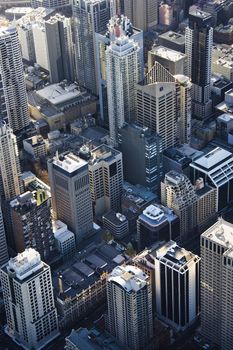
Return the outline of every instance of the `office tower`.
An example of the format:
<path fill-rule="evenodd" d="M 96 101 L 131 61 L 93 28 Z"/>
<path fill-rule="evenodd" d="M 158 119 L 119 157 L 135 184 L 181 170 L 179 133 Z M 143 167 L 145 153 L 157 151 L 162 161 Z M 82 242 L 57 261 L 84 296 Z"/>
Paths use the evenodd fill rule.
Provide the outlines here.
<path fill-rule="evenodd" d="M 103 144 L 91 151 L 91 157 L 88 163 L 89 173 L 90 187 L 91 197 L 93 205 L 94 215 L 97 216 L 101 216 L 107 212 L 111 209 L 117 212 L 121 209 L 121 197 L 123 186 L 123 174 L 122 153 L 108 146 Z"/>
<path fill-rule="evenodd" d="M 158 1 L 156 0 L 124 0 L 124 13 L 127 17 L 131 19 L 132 22 L 134 27 L 139 28 L 145 32 L 146 32 L 158 24 Z"/>
<path fill-rule="evenodd" d="M 70 81 L 74 80 L 74 54 L 72 36 L 71 23 L 71 19 L 59 14 L 57 14 L 49 18 L 45 23 L 45 29 L 48 55 L 49 63 L 50 81 L 53 83 L 59 82 L 64 79 L 66 79 Z M 38 43 L 35 44 L 38 45 Z"/>
<path fill-rule="evenodd" d="M 217 193 L 217 210 L 219 211 L 226 207 L 233 199 L 233 174 L 232 170 L 233 164 L 233 157 L 232 153 L 220 147 L 215 148 L 206 154 L 194 160 L 190 165 L 190 177 L 193 183 L 199 178 L 203 178 L 205 183 L 209 183 L 212 187 L 216 189 Z"/>
<path fill-rule="evenodd" d="M 70 80 L 68 81 L 74 80 L 74 52 L 71 27 L 71 19 L 59 14 L 56 14 L 48 19 L 44 19 L 43 16 L 38 17 L 32 25 L 33 40 L 35 53 L 35 62 L 48 71 L 51 84 L 52 83 L 57 83 L 65 79 Z"/>
<path fill-rule="evenodd" d="M 20 176 L 21 173 L 19 161 L 18 149 L 15 136 L 12 131 L 10 127 L 6 125 L 6 123 L 0 120 L 0 194 L 4 199 L 8 200 L 17 195 L 21 193 L 22 186 Z"/>
<path fill-rule="evenodd" d="M 176 239 L 180 233 L 180 229 L 179 218 L 174 214 L 173 210 L 163 206 L 156 204 L 151 204 L 143 210 L 142 214 L 138 216 L 137 225 L 137 238 L 138 250 L 144 249 L 145 247 L 149 247 L 156 242 L 161 241 L 167 241 Z"/>
<path fill-rule="evenodd" d="M 33 248 L 40 253 L 43 260 L 48 260 L 51 254 L 54 250 L 54 238 L 51 219 L 51 208 L 50 199 L 43 189 L 33 192 L 26 192 L 17 197 L 10 202 L 11 215 L 13 234 L 14 247 L 12 247 L 17 253 L 21 253 L 27 248 Z"/>
<path fill-rule="evenodd" d="M 127 266 L 118 266 L 111 272 L 107 279 L 107 290 L 108 312 L 108 325 L 110 333 L 118 340 L 121 345 L 134 350 L 144 349 L 152 337 L 153 331 L 152 308 L 152 292 L 149 277 L 138 268 L 134 266 L 129 265 Z"/>
<path fill-rule="evenodd" d="M 76 249 L 75 236 L 73 232 L 69 231 L 67 225 L 60 221 L 61 220 L 57 220 L 53 222 L 53 228 L 55 244 L 57 250 L 63 257 L 64 261 L 68 260 L 73 257 L 76 251 Z"/>
<path fill-rule="evenodd" d="M 70 5 L 70 1 L 68 0 L 31 0 L 31 7 L 35 9 L 43 7 L 46 8 L 56 9 L 60 9 L 71 6 Z"/>
<path fill-rule="evenodd" d="M 8 251 L 6 237 L 4 225 L 2 212 L 1 208 L 1 204 L 0 207 L 0 267 L 8 261 Z"/>
<path fill-rule="evenodd" d="M 106 69 L 107 91 L 108 103 L 109 125 L 110 137 L 114 146 L 118 146 L 118 129 L 122 127 L 125 122 L 131 122 L 135 120 L 136 106 L 136 85 L 141 79 L 143 68 L 141 57 L 141 49 L 138 43 L 123 34 L 119 34 L 115 39 L 106 49 Z"/>
<path fill-rule="evenodd" d="M 151 50 L 148 53 L 148 72 L 154 65 L 155 61 L 159 62 L 163 67 L 169 71 L 171 75 L 179 75 L 177 74 L 185 75 L 187 72 L 187 55 L 181 52 L 170 49 L 164 46 L 153 46 Z"/>
<path fill-rule="evenodd" d="M 192 111 L 195 118 L 203 120 L 211 116 L 212 110 L 212 103 L 210 99 L 210 89 L 211 71 L 212 57 L 213 35 L 213 28 L 210 27 L 211 23 L 211 15 L 196 9 L 193 10 L 190 10 L 189 17 L 189 25 L 186 29 L 185 38 L 185 48 L 188 59 L 188 75 L 191 79 L 193 85 L 192 88 Z"/>
<path fill-rule="evenodd" d="M 115 239 L 120 240 L 129 234 L 129 223 L 127 219 L 124 214 L 113 212 L 115 211 L 111 210 L 110 211 L 103 215 L 102 220 L 103 218 L 103 228 L 109 231 L 113 236 Z"/>
<path fill-rule="evenodd" d="M 232 237 L 233 228 L 232 224 L 220 218 L 217 222 L 203 233 L 200 240 L 201 252 L 200 290 L 201 312 L 201 333 L 207 341 L 213 344 L 218 348 L 224 350 L 230 350 L 233 346 L 233 340 L 231 336 L 233 328 L 231 320 L 233 309 L 231 298 L 232 294 L 233 272 L 232 268 L 233 264 L 232 256 L 233 235 Z"/>
<path fill-rule="evenodd" d="M 159 35 L 158 40 L 158 44 L 160 45 L 176 51 L 184 53 L 185 51 L 185 36 L 179 33 L 173 32 L 174 31 L 169 31 Z"/>
<path fill-rule="evenodd" d="M 48 161 L 48 166 L 49 180 L 51 188 L 52 200 L 52 206 L 54 218 L 63 221 L 76 236 L 76 244 L 82 239 L 86 237 L 93 227 L 93 220 L 92 205 L 89 184 L 88 164 L 87 162 L 71 153 L 68 154 L 57 156 Z"/>
<path fill-rule="evenodd" d="M 163 150 L 176 144 L 177 126 L 176 87 L 175 78 L 161 65 L 156 61 L 155 64 L 151 70 L 147 74 L 143 81 L 136 85 L 137 111 L 137 122 L 140 126 L 144 126 L 148 127 L 162 137 Z"/>
<path fill-rule="evenodd" d="M 125 180 L 135 185 L 139 184 L 147 188 L 152 191 L 156 191 L 159 189 L 161 180 L 163 175 L 162 160 L 162 138 L 146 127 L 142 127 L 135 124 L 126 124 L 119 130 L 119 149 L 122 153 L 123 157 L 123 162 L 124 176 Z"/>
<path fill-rule="evenodd" d="M 192 253 L 179 246 L 172 240 L 166 243 L 160 242 L 145 250 L 138 254 L 133 260 L 134 264 L 140 268 L 146 273 L 150 275 L 152 281 L 153 301 L 154 310 L 158 318 L 168 324 L 177 331 L 184 331 L 196 321 L 200 311 L 199 290 L 200 258 Z"/>
<path fill-rule="evenodd" d="M 194 187 L 188 177 L 175 171 L 169 171 L 165 176 L 164 180 L 161 184 L 161 200 L 162 204 L 172 208 L 180 220 L 180 240 L 184 242 L 193 238 L 199 232 L 203 232 L 203 228 L 209 225 L 216 216 L 217 210 L 217 193 L 216 189 L 208 185 L 203 178 L 198 178 Z"/>
<path fill-rule="evenodd" d="M 10 27 L 6 28 L 2 28 L 0 32 L 0 69 L 2 88 L 1 111 L 5 110 L 3 114 L 3 117 L 7 122 L 14 132 L 20 131 L 28 126 L 30 122 L 26 90 L 21 52 L 18 36 L 16 29 L 17 28 Z"/>
<path fill-rule="evenodd" d="M 0 271 L 1 282 L 7 321 L 6 332 L 11 338 L 26 349 L 35 349 L 39 350 L 43 348 L 55 338 L 59 335 L 57 320 L 57 314 L 54 302 L 53 289 L 50 268 L 48 265 L 41 261 L 40 254 L 33 249 L 29 248 L 15 257 L 10 259 L 8 263 L 3 266 Z"/>
<path fill-rule="evenodd" d="M 197 224 L 197 203 L 198 199 L 193 185 L 187 177 L 174 171 L 170 171 L 170 172 L 166 174 L 163 182 L 161 182 L 161 200 L 162 204 L 171 208 L 172 208 L 180 220 L 180 237 L 181 241 L 184 241 L 190 239 L 193 231 Z"/>
<path fill-rule="evenodd" d="M 191 94 L 192 84 L 190 80 L 187 76 L 183 75 L 175 75 L 177 91 L 177 111 L 178 115 L 177 116 L 177 137 L 180 144 L 189 144 L 191 140 L 191 123 L 192 109 Z"/>
<path fill-rule="evenodd" d="M 168 4 L 161 3 L 159 7 L 159 24 L 163 26 L 171 26 L 173 23 L 173 6 L 172 6 Z"/>
<path fill-rule="evenodd" d="M 107 26 L 107 32 L 106 29 L 103 32 L 95 34 L 96 50 L 96 58 L 98 86 L 100 109 L 101 120 L 107 125 L 109 124 L 108 115 L 107 87 L 106 68 L 106 47 L 115 41 L 117 35 L 121 34 L 128 37 L 135 42 L 139 44 L 141 60 L 141 64 L 143 68 L 143 34 L 142 30 L 133 27 L 130 21 L 126 16 L 122 15 L 116 15 L 110 19 Z M 139 80 L 143 80 L 143 71 L 141 68 L 141 73 L 142 75 Z"/>
<path fill-rule="evenodd" d="M 78 83 L 97 95 L 98 90 L 96 66 L 95 60 L 96 56 L 95 49 L 95 33 L 99 33 L 105 31 L 108 22 L 110 18 L 110 4 L 109 0 L 73 0 L 73 9 L 74 31 L 75 51 L 76 73 Z"/>

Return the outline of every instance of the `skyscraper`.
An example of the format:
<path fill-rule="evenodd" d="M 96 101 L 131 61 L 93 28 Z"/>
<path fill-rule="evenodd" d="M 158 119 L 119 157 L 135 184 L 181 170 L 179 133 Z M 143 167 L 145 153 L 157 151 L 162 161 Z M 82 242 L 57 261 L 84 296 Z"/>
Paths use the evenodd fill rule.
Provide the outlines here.
<path fill-rule="evenodd" d="M 183 75 L 175 75 L 174 78 L 176 79 L 177 99 L 177 136 L 179 143 L 184 144 L 189 144 L 191 140 L 191 123 L 192 109 L 191 94 L 192 84 L 190 80 L 187 76 Z"/>
<path fill-rule="evenodd" d="M 49 180 L 51 188 L 52 200 L 52 206 L 54 218 L 63 221 L 71 231 L 75 233 L 76 239 L 76 244 L 88 234 L 93 229 L 93 220 L 92 205 L 89 184 L 89 179 L 88 164 L 87 162 L 71 153 L 70 154 L 57 156 L 48 161 L 48 166 Z"/>
<path fill-rule="evenodd" d="M 150 128 L 139 126 L 135 124 L 126 124 L 119 130 L 119 148 L 123 156 L 123 162 L 124 176 L 125 180 L 135 185 L 139 184 L 153 191 L 157 191 L 159 189 L 161 180 L 163 175 L 162 160 L 162 138 L 155 133 L 151 132 Z"/>
<path fill-rule="evenodd" d="M 57 320 L 57 314 L 54 302 L 53 290 L 50 267 L 42 261 L 38 252 L 30 248 L 13 258 L 1 268 L 0 273 L 5 308 L 7 320 L 7 326 L 6 331 L 9 336 L 20 344 L 26 349 L 35 349 L 39 350 L 45 347 L 51 341 L 59 335 Z"/>
<path fill-rule="evenodd" d="M 158 318 L 168 324 L 177 331 L 183 331 L 196 321 L 200 311 L 199 288 L 200 262 L 200 257 L 178 246 L 173 240 L 166 243 L 162 242 L 155 244 L 150 248 L 145 250 L 140 253 L 133 259 L 134 263 L 146 273 L 150 272 L 152 283 L 154 310 Z"/>
<path fill-rule="evenodd" d="M 162 137 L 163 150 L 176 144 L 177 130 L 177 113 L 176 90 L 176 86 L 175 79 L 162 65 L 155 61 L 155 65 L 147 74 L 143 81 L 136 85 L 137 111 L 137 121 L 139 125 L 148 127 Z"/>
<path fill-rule="evenodd" d="M 54 237 L 52 229 L 51 214 L 51 208 L 50 199 L 43 190 L 38 190 L 33 193 L 28 191 L 17 197 L 10 202 L 11 212 L 11 216 L 13 233 L 14 247 L 12 247 L 17 253 L 22 252 L 27 248 L 33 248 L 40 253 L 40 255 L 44 260 L 48 260 L 51 254 L 54 250 Z"/>
<path fill-rule="evenodd" d="M 18 149 L 15 136 L 12 131 L 10 127 L 6 125 L 6 123 L 0 120 L 0 196 L 7 200 L 21 193 L 21 184 L 20 175 L 21 173 L 19 161 Z"/>
<path fill-rule="evenodd" d="M 0 267 L 8 261 L 8 254 L 7 243 L 6 238 L 4 225 L 2 213 L 1 206 L 0 204 Z"/>
<path fill-rule="evenodd" d="M 133 27 L 130 21 L 126 16 L 122 15 L 114 15 L 109 21 L 107 27 L 103 32 L 95 34 L 96 44 L 96 57 L 98 84 L 98 88 L 100 104 L 100 112 L 102 121 L 107 125 L 109 124 L 108 115 L 107 87 L 106 66 L 106 47 L 115 41 L 117 35 L 121 34 L 126 36 L 135 42 L 139 43 L 141 59 L 141 65 L 143 66 L 143 31 Z M 142 75 L 139 80 L 143 80 L 143 75 Z M 143 70 L 141 70 L 141 74 L 143 74 Z"/>
<path fill-rule="evenodd" d="M 212 110 L 212 103 L 210 99 L 210 91 L 211 69 L 212 57 L 213 35 L 213 28 L 211 28 L 211 15 L 197 9 L 189 11 L 189 25 L 186 29 L 185 38 L 185 48 L 188 59 L 188 75 L 191 79 L 192 83 L 192 111 L 195 118 L 203 120 L 211 116 Z"/>
<path fill-rule="evenodd" d="M 106 26 L 110 18 L 110 0 L 73 0 L 74 35 L 75 45 L 75 54 L 76 70 L 77 80 L 80 85 L 85 87 L 93 93 L 98 94 L 97 81 L 97 77 L 95 63 L 95 33 L 106 31 Z"/>
<path fill-rule="evenodd" d="M 118 144 L 118 129 L 122 127 L 125 122 L 130 122 L 135 120 L 136 106 L 136 85 L 140 80 L 142 76 L 143 65 L 140 45 L 132 39 L 120 32 L 115 39 L 106 49 L 106 71 L 107 89 L 108 105 L 109 123 L 110 137 L 114 146 Z"/>
<path fill-rule="evenodd" d="M 153 333 L 152 306 L 152 292 L 149 278 L 143 271 L 136 267 L 128 265 L 129 266 L 119 266 L 115 268 L 107 278 L 107 289 L 108 311 L 108 324 L 110 333 L 118 340 L 120 344 L 133 350 L 139 350 L 144 349 L 152 337 Z"/>
<path fill-rule="evenodd" d="M 137 28 L 139 28 L 145 32 L 152 28 L 156 25 L 158 24 L 158 11 L 159 1 L 157 0 L 124 0 L 124 12 L 126 16 L 132 20 L 133 25 Z"/>
<path fill-rule="evenodd" d="M 121 197 L 123 186 L 123 174 L 122 153 L 108 146 L 103 144 L 91 151 L 91 157 L 88 163 L 89 172 L 90 186 L 91 198 L 93 203 L 94 215 L 101 216 L 107 212 L 111 209 L 117 212 L 121 209 Z"/>
<path fill-rule="evenodd" d="M 219 219 L 216 223 L 204 232 L 201 236 L 201 271 L 200 275 L 201 305 L 201 333 L 207 341 L 213 344 L 218 348 L 224 350 L 229 350 L 233 348 L 233 340 L 231 335 L 233 330 L 232 319 L 233 305 L 232 300 L 233 272 L 232 268 L 233 264 L 233 251 L 232 247 L 233 243 L 233 238 L 232 234 L 233 230 L 233 225 L 223 219 Z"/>
<path fill-rule="evenodd" d="M 20 45 L 16 28 L 9 27 L 7 28 L 1 28 L 0 35 L 0 71 L 2 87 L 1 96 L 2 94 L 1 105 L 1 110 L 3 117 L 7 122 L 14 132 L 20 131 L 29 125 L 30 121 L 27 99 L 26 88 L 24 77 L 23 65 Z"/>

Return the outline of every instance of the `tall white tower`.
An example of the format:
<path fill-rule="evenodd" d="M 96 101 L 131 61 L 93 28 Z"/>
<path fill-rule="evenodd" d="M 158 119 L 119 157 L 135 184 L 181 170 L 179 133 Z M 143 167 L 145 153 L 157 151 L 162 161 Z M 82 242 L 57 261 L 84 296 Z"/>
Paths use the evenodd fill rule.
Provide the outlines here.
<path fill-rule="evenodd" d="M 112 271 L 107 280 L 108 319 L 110 333 L 124 346 L 133 350 L 137 350 L 144 349 L 152 337 L 153 333 L 152 306 L 152 292 L 150 282 L 150 278 L 140 269 L 134 266 L 127 265 L 129 266 L 118 266 Z"/>
<path fill-rule="evenodd" d="M 1 112 L 5 108 L 5 110 L 4 116 L 14 132 L 19 131 L 28 126 L 30 122 L 27 98 L 22 59 L 21 50 L 16 29 L 12 27 L 7 28 L 0 29 L 0 70 L 2 89 L 4 97 L 4 102 L 1 101 Z M 5 107 L 2 105 L 5 103 Z"/>
<path fill-rule="evenodd" d="M 4 121 L 0 121 L 0 196 L 7 200 L 20 194 L 21 192 L 21 186 L 20 176 L 21 172 L 20 168 L 17 143 L 16 142 L 16 138 L 12 131 L 10 127 L 6 125 Z"/>
<path fill-rule="evenodd" d="M 26 349 L 35 349 L 39 350 L 45 347 L 48 343 L 59 335 L 57 317 L 57 313 L 54 302 L 53 290 L 50 267 L 41 261 L 40 254 L 30 247 L 22 253 L 19 253 L 15 258 L 11 258 L 0 270 L 0 274 L 7 321 L 7 327 L 6 331 L 11 338 L 21 344 Z"/>
<path fill-rule="evenodd" d="M 141 50 L 139 44 L 125 35 L 119 33 L 119 36 L 106 48 L 106 72 L 109 120 L 109 124 L 110 136 L 114 145 L 118 145 L 118 129 L 122 127 L 125 122 L 130 122 L 135 120 L 135 108 L 136 104 L 135 97 L 135 88 L 140 79 L 141 79 L 143 67 L 141 57 Z"/>

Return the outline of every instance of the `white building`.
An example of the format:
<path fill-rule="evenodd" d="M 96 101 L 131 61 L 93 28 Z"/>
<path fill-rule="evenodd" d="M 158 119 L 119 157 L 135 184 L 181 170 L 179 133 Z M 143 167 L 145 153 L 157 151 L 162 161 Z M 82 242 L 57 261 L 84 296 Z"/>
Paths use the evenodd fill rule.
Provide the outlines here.
<path fill-rule="evenodd" d="M 6 238 L 4 225 L 2 213 L 1 209 L 1 205 L 0 208 L 0 267 L 8 261 L 8 254 L 7 243 Z"/>
<path fill-rule="evenodd" d="M 141 80 L 143 67 L 141 57 L 141 49 L 138 44 L 139 43 L 119 32 L 115 39 L 106 49 L 106 73 L 107 89 L 108 105 L 109 123 L 110 137 L 114 146 L 118 144 L 118 129 L 122 127 L 125 122 L 130 122 L 135 120 L 136 102 L 136 84 Z"/>
<path fill-rule="evenodd" d="M 21 173 L 19 161 L 18 149 L 16 141 L 16 137 L 13 133 L 10 127 L 5 124 L 5 123 L 0 121 L 0 194 L 7 200 L 20 194 L 21 192 L 22 186 L 20 178 Z"/>
<path fill-rule="evenodd" d="M 36 63 L 40 65 L 40 67 L 41 67 L 46 70 L 49 71 L 50 65 L 49 67 L 48 50 L 46 37 L 45 26 L 43 20 L 42 22 L 38 22 L 34 23 L 32 27 L 34 42 Z"/>
<path fill-rule="evenodd" d="M 120 34 L 128 37 L 135 42 L 139 44 L 141 59 L 141 65 L 143 68 L 143 34 L 142 30 L 133 27 L 130 20 L 126 16 L 122 15 L 116 15 L 110 19 L 107 26 L 107 32 L 106 29 L 101 33 L 95 33 L 96 45 L 96 63 L 98 83 L 98 89 L 100 104 L 100 112 L 102 120 L 108 125 L 108 105 L 107 96 L 106 57 L 106 47 L 116 40 L 116 36 Z M 142 75 L 139 80 L 143 80 L 143 71 L 141 68 L 141 73 Z"/>
<path fill-rule="evenodd" d="M 24 149 L 28 154 L 32 155 L 34 159 L 44 157 L 47 155 L 47 146 L 45 141 L 41 135 L 35 135 L 31 137 L 24 140 L 23 141 L 23 145 Z"/>
<path fill-rule="evenodd" d="M 123 174 L 122 153 L 104 144 L 91 151 L 91 158 L 88 163 L 90 184 L 91 197 L 93 202 L 94 214 L 97 216 L 101 216 L 107 212 L 111 209 L 115 211 L 119 211 L 121 207 L 121 197 L 123 185 Z"/>
<path fill-rule="evenodd" d="M 64 259 L 67 259 L 73 255 L 74 255 L 76 247 L 75 244 L 75 237 L 74 233 L 69 230 L 68 229 L 67 225 L 60 221 L 61 220 L 56 220 L 53 224 L 53 229 L 55 241 L 55 245 L 58 251 L 63 255 Z"/>
<path fill-rule="evenodd" d="M 54 219 L 59 219 L 65 223 L 71 231 L 75 233 L 76 240 L 76 244 L 82 239 L 86 237 L 93 229 L 93 221 L 92 204 L 90 192 L 88 166 L 87 162 L 71 153 L 70 154 L 57 156 L 48 161 L 49 180 L 51 188 L 52 200 L 52 206 L 54 217 Z"/>
<path fill-rule="evenodd" d="M 15 27 L 10 27 L 6 28 L 1 28 L 0 33 L 0 71 L 2 86 L 2 93 L 3 97 L 0 105 L 1 113 L 5 118 L 14 132 L 19 131 L 28 126 L 30 122 L 25 82 L 24 77 L 23 65 L 20 45 L 17 32 Z"/>
<path fill-rule="evenodd" d="M 7 319 L 7 326 L 6 331 L 10 337 L 24 348 L 28 350 L 33 348 L 39 350 L 43 348 L 50 342 L 59 335 L 57 317 L 57 313 L 54 302 L 53 290 L 51 276 L 50 267 L 41 260 L 39 253 L 30 248 L 19 254 L 14 258 L 12 258 L 0 269 L 1 282 Z"/>
<path fill-rule="evenodd" d="M 152 292 L 149 277 L 140 269 L 134 266 L 129 265 L 127 266 L 119 266 L 115 268 L 107 278 L 107 289 L 108 311 L 108 325 L 110 333 L 118 340 L 121 345 L 134 350 L 139 350 L 144 349 L 152 337 L 153 333 L 152 304 Z"/>

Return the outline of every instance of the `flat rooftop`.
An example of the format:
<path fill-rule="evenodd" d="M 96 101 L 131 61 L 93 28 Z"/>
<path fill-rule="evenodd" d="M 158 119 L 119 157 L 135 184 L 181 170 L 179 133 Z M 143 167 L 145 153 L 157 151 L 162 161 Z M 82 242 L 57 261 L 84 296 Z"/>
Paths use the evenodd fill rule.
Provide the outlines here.
<path fill-rule="evenodd" d="M 129 293 L 133 292 L 137 292 L 142 289 L 146 285 L 148 280 L 148 276 L 140 269 L 134 266 L 128 265 L 126 266 L 117 266 L 111 273 L 108 278 L 108 282 L 113 282 L 117 284 L 121 287 L 127 292 Z"/>
<path fill-rule="evenodd" d="M 199 166 L 203 169 L 209 170 L 220 163 L 221 162 L 222 163 L 230 157 L 232 157 L 232 153 L 222 148 L 218 147 L 216 147 L 216 148 L 208 153 L 197 159 L 192 162 L 191 166 L 194 165 L 194 167 Z"/>
<path fill-rule="evenodd" d="M 225 123 L 233 122 L 233 115 L 228 113 L 225 113 L 217 117 L 217 120 Z"/>
<path fill-rule="evenodd" d="M 110 161 L 116 157 L 117 156 L 121 155 L 121 152 L 111 147 L 104 144 L 101 145 L 92 150 L 91 151 L 91 159 L 89 160 L 90 164 L 94 164 L 96 162 L 104 160 L 105 161 Z"/>
<path fill-rule="evenodd" d="M 176 42 L 180 44 L 185 44 L 185 36 L 181 34 L 177 33 L 173 31 L 168 31 L 158 36 L 161 38 L 163 38 L 170 41 Z"/>
<path fill-rule="evenodd" d="M 84 160 L 71 153 L 68 154 L 63 156 L 63 155 L 57 156 L 59 157 L 54 157 L 52 162 L 55 167 L 60 169 L 66 172 L 71 174 L 80 169 L 86 166 L 87 166 L 87 162 Z"/>
<path fill-rule="evenodd" d="M 173 50 L 169 48 L 167 48 L 163 46 L 152 47 L 151 53 L 155 54 L 155 55 L 168 60 L 170 61 L 177 62 L 185 58 L 186 56 L 186 55 L 178 51 Z"/>
<path fill-rule="evenodd" d="M 201 237 L 206 238 L 226 248 L 232 248 L 233 246 L 233 224 L 230 223 L 219 217 L 218 221 L 202 234 Z"/>

